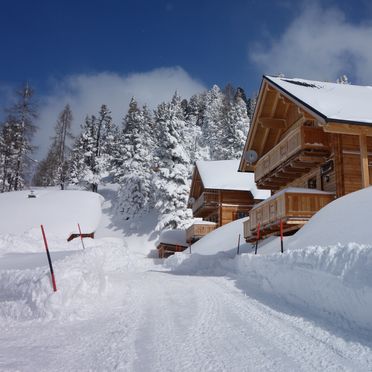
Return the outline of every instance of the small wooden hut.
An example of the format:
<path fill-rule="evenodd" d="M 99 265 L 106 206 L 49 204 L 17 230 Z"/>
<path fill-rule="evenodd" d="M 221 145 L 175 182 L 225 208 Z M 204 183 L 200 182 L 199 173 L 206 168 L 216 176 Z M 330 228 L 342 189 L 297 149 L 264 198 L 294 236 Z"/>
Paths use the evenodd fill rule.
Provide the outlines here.
<path fill-rule="evenodd" d="M 189 207 L 192 208 L 193 216 L 201 219 L 207 222 L 215 222 L 215 227 L 200 224 L 197 226 L 192 225 L 188 230 L 188 241 L 194 241 L 211 231 L 215 228 L 243 217 L 247 216 L 253 206 L 269 196 L 270 192 L 266 190 L 258 190 L 255 184 L 253 175 L 248 173 L 238 173 L 239 160 L 222 160 L 220 161 L 197 161 L 194 170 L 193 174 L 189 200 Z"/>
<path fill-rule="evenodd" d="M 184 251 L 188 247 L 186 240 L 186 234 L 185 230 L 176 229 L 174 230 L 166 230 L 162 232 L 156 245 L 158 253 L 159 258 L 166 258 L 175 253 Z"/>

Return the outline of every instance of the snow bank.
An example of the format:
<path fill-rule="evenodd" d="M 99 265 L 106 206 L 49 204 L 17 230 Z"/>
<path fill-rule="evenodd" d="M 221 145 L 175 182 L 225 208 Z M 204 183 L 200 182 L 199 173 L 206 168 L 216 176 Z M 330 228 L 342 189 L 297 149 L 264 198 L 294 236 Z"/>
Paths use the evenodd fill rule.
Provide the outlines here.
<path fill-rule="evenodd" d="M 307 312 L 336 321 L 344 326 L 350 325 L 372 330 L 372 274 L 372 247 L 350 243 L 345 246 L 339 245 L 323 247 L 308 247 L 304 249 L 288 251 L 283 254 L 278 253 L 273 255 L 257 256 L 246 254 L 235 260 L 238 286 L 244 289 L 259 289 L 273 296 L 278 297 L 287 302 L 303 309 Z"/>
<path fill-rule="evenodd" d="M 40 232 L 40 224 L 44 225 L 47 234 L 60 237 L 65 239 L 72 233 L 77 233 L 77 223 L 80 223 L 83 232 L 91 232 L 95 231 L 99 223 L 101 216 L 101 204 L 103 199 L 99 194 L 85 191 L 46 189 L 41 189 L 36 191 L 37 198 L 28 198 L 29 191 L 12 192 L 0 194 L 0 212 L 2 217 L 0 225 L 0 234 L 11 234 L 20 235 L 34 229 Z"/>
<path fill-rule="evenodd" d="M 198 241 L 192 245 L 192 253 L 198 253 L 202 255 L 212 255 L 222 251 L 228 251 L 232 250 L 236 251 L 237 249 L 239 235 L 240 233 L 240 243 L 242 249 L 247 249 L 248 244 L 245 244 L 243 233 L 243 222 L 249 218 L 245 217 L 246 218 L 239 219 L 222 226 L 211 232 Z"/>
<path fill-rule="evenodd" d="M 192 246 L 193 252 L 200 253 L 194 255 L 178 254 L 166 260 L 165 265 L 173 271 L 193 275 L 229 275 L 235 279 L 238 287 L 249 293 L 264 293 L 272 298 L 277 298 L 317 316 L 329 318 L 345 327 L 349 325 L 372 330 L 372 253 L 372 236 L 371 231 L 372 211 L 370 207 L 372 199 L 372 186 L 333 201 L 317 213 L 301 230 L 291 237 L 286 238 L 284 244 L 284 254 L 279 253 L 280 243 L 278 238 L 267 239 L 259 243 L 258 254 L 245 254 L 235 257 L 237 235 L 242 232 L 242 221 L 235 221 L 214 231 Z M 242 251 L 254 252 L 243 245 Z"/>
<path fill-rule="evenodd" d="M 335 200 L 323 208 L 311 218 L 309 222 L 291 238 L 289 248 L 294 249 L 304 247 L 311 245 L 333 245 L 337 244 L 346 245 L 352 242 L 363 244 L 372 244 L 372 235 L 371 231 L 372 221 L 372 186 L 352 193 Z"/>
<path fill-rule="evenodd" d="M 360 245 L 352 243 L 345 246 L 309 247 L 305 249 L 288 251 L 283 254 L 260 255 L 246 254 L 234 256 L 233 252 L 223 252 L 210 256 L 180 253 L 170 257 L 165 261 L 165 266 L 177 273 L 185 275 L 228 276 L 234 279 L 238 288 L 250 295 L 268 296 L 271 302 L 284 302 L 300 310 L 304 314 L 325 318 L 343 328 L 361 328 L 372 332 L 372 246 Z"/>
<path fill-rule="evenodd" d="M 108 279 L 108 274 L 114 272 L 121 273 L 136 270 L 145 264 L 144 260 L 131 253 L 121 239 L 108 238 L 95 241 L 93 247 L 93 242 L 88 243 L 85 251 L 81 251 L 54 262 L 54 268 L 58 291 L 53 293 L 51 285 L 49 270 L 47 266 L 23 270 L 0 270 L 0 321 L 43 319 L 69 319 L 84 318 L 90 311 L 97 311 L 97 307 L 110 303 L 116 297 L 115 290 L 125 291 L 120 280 L 116 282 Z"/>

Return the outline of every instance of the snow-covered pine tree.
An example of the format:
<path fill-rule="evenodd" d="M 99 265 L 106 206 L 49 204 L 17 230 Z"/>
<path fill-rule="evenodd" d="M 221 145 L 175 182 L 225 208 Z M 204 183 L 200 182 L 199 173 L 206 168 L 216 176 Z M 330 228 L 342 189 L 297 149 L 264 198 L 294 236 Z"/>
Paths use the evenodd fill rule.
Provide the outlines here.
<path fill-rule="evenodd" d="M 34 149 L 31 143 L 33 136 L 37 129 L 33 122 L 37 117 L 37 111 L 36 106 L 33 100 L 34 93 L 32 88 L 27 84 L 16 92 L 16 103 L 7 110 L 8 116 L 5 126 L 7 127 L 6 130 L 5 142 L 11 141 L 7 143 L 8 159 L 13 161 L 11 163 L 12 171 L 7 166 L 6 187 L 8 191 L 22 189 L 24 185 L 28 166 L 30 165 L 30 156 Z"/>
<path fill-rule="evenodd" d="M 155 112 L 155 126 L 158 145 L 156 153 L 156 159 L 158 172 L 155 180 L 157 192 L 156 194 L 157 200 L 156 207 L 159 212 L 159 218 L 157 229 L 161 230 L 165 228 L 179 228 L 184 226 L 189 223 L 191 216 L 191 212 L 187 208 L 187 204 L 189 189 L 189 178 L 191 173 L 190 158 L 185 147 L 185 129 L 186 125 L 180 97 L 176 93 L 170 103 L 163 103 L 158 106 Z"/>
<path fill-rule="evenodd" d="M 67 104 L 59 115 L 57 121 L 55 128 L 55 134 L 52 138 L 52 144 L 45 158 L 39 163 L 34 179 L 34 184 L 42 186 L 53 186 L 60 185 L 62 191 L 65 187 L 65 183 L 68 175 L 68 157 L 70 150 L 67 142 L 73 138 L 71 130 L 72 117 L 72 113 L 69 105 Z"/>
<path fill-rule="evenodd" d="M 257 95 L 255 92 L 252 97 L 248 98 L 247 103 L 247 114 L 249 118 L 250 122 L 252 121 L 255 109 L 257 102 Z"/>
<path fill-rule="evenodd" d="M 142 213 L 149 211 L 153 207 L 154 201 L 153 195 L 152 170 L 152 165 L 154 142 L 152 135 L 153 131 L 153 121 L 150 113 L 146 106 L 142 109 L 139 108 L 137 102 L 133 96 L 130 102 L 128 111 L 123 121 L 123 130 L 120 143 L 120 152 L 121 160 L 120 167 L 116 172 L 116 176 L 119 180 L 120 186 L 118 194 L 119 198 L 119 208 L 125 219 L 137 217 Z"/>
<path fill-rule="evenodd" d="M 224 159 L 224 155 L 221 152 L 220 142 L 221 140 L 223 128 L 223 121 L 225 104 L 224 103 L 224 96 L 220 89 L 217 85 L 214 85 L 211 90 L 208 91 L 205 97 L 205 109 L 203 117 L 202 132 L 202 146 L 208 146 L 210 150 L 209 158 L 212 160 L 219 160 Z"/>
<path fill-rule="evenodd" d="M 186 137 L 187 135 L 186 146 L 187 150 L 190 155 L 190 161 L 193 165 L 197 160 L 204 159 L 209 159 L 209 147 L 203 139 L 202 126 L 205 107 L 205 94 L 203 93 L 197 95 L 193 95 L 188 102 L 185 112 L 185 118 L 187 130 Z"/>
<path fill-rule="evenodd" d="M 227 107 L 223 119 L 223 123 L 224 123 L 221 137 L 219 154 L 221 159 L 240 159 L 249 128 L 249 119 L 247 113 L 246 103 L 244 101 L 239 95 L 235 95 L 234 100 L 230 103 L 226 102 Z"/>
<path fill-rule="evenodd" d="M 87 117 L 83 126 L 81 135 L 77 139 L 72 154 L 70 169 L 70 176 L 71 182 L 85 185 L 89 184 L 93 192 L 97 192 L 98 186 L 104 177 L 108 176 L 110 166 L 112 161 L 110 152 L 111 146 L 108 142 L 115 131 L 112 121 L 111 114 L 106 105 L 102 105 L 98 117 L 95 116 Z"/>
<path fill-rule="evenodd" d="M 56 178 L 55 182 L 60 184 L 62 191 L 65 187 L 65 184 L 67 176 L 68 168 L 68 157 L 70 149 L 68 146 L 68 140 L 74 139 L 71 130 L 71 126 L 73 118 L 71 110 L 69 104 L 67 104 L 59 115 L 55 128 L 55 135 L 53 138 L 53 142 L 52 146 L 55 150 L 56 168 Z"/>
<path fill-rule="evenodd" d="M 341 84 L 351 85 L 350 84 L 349 80 L 347 76 L 347 75 L 344 74 L 340 76 L 336 81 L 336 83 Z"/>

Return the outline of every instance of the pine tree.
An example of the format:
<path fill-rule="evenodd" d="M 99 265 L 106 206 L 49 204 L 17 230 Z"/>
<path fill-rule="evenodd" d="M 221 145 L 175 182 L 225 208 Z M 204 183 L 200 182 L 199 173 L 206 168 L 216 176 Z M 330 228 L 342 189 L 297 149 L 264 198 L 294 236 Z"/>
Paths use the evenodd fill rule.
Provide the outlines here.
<path fill-rule="evenodd" d="M 185 142 L 185 119 L 179 96 L 176 93 L 170 103 L 163 103 L 159 105 L 155 113 L 155 122 L 158 146 L 156 154 L 156 158 L 158 165 L 158 171 L 156 179 L 157 199 L 156 207 L 161 216 L 157 226 L 158 231 L 166 227 L 174 228 L 178 228 L 182 227 L 189 222 L 191 214 L 187 207 L 187 202 L 189 190 L 189 179 L 191 172 L 190 157 L 184 146 Z"/>
<path fill-rule="evenodd" d="M 83 126 L 81 135 L 77 138 L 72 152 L 71 163 L 70 178 L 73 183 L 85 184 L 89 184 L 93 192 L 97 192 L 99 183 L 109 174 L 110 166 L 112 162 L 111 145 L 109 142 L 115 132 L 115 127 L 112 121 L 111 114 L 106 105 L 102 105 L 98 117 L 92 115 L 91 117 L 87 116 Z"/>
<path fill-rule="evenodd" d="M 222 135 L 223 127 L 223 123 L 224 111 L 225 107 L 224 96 L 220 89 L 217 85 L 214 85 L 211 90 L 207 92 L 205 99 L 205 109 L 203 119 L 202 131 L 203 145 L 209 147 L 209 158 L 213 160 L 218 160 L 223 159 L 223 155 L 220 150 L 220 140 Z"/>
<path fill-rule="evenodd" d="M 123 121 L 123 130 L 120 143 L 121 149 L 120 153 L 121 157 L 121 162 L 120 167 L 116 172 L 116 176 L 119 180 L 120 185 L 119 194 L 119 208 L 125 219 L 129 219 L 137 216 L 151 209 L 154 204 L 153 191 L 153 186 L 152 182 L 154 141 L 152 137 L 153 127 L 153 121 L 151 115 L 146 106 L 140 110 L 137 102 L 134 97 L 130 101 L 128 112 Z"/>
<path fill-rule="evenodd" d="M 5 126 L 5 137 L 3 131 L 3 136 L 6 148 L 8 164 L 5 171 L 6 175 L 3 174 L 3 186 L 2 191 L 6 187 L 8 191 L 22 189 L 24 185 L 27 169 L 30 164 L 30 156 L 34 149 L 31 143 L 33 136 L 37 129 L 33 122 L 37 117 L 37 113 L 36 106 L 33 100 L 34 93 L 32 88 L 27 84 L 16 92 L 16 103 L 6 111 L 8 115 Z M 8 166 L 12 167 L 11 171 Z M 6 180 L 4 184 L 4 177 Z"/>
<path fill-rule="evenodd" d="M 240 159 L 249 128 L 249 119 L 247 113 L 246 104 L 238 94 L 232 103 L 230 103 L 227 107 L 226 113 L 223 120 L 224 124 L 220 144 L 220 149 L 219 153 L 222 159 Z"/>
<path fill-rule="evenodd" d="M 336 81 L 336 83 L 341 84 L 350 85 L 349 79 L 348 79 L 347 75 L 343 74 L 345 75 L 341 75 Z"/>
<path fill-rule="evenodd" d="M 68 175 L 68 157 L 70 150 L 67 142 L 73 138 L 71 130 L 72 116 L 71 110 L 68 104 L 67 104 L 62 112 L 59 114 L 55 128 L 55 134 L 52 138 L 52 143 L 45 159 L 39 163 L 34 179 L 34 184 L 42 186 L 53 186 L 60 185 L 62 191 L 65 187 L 65 183 Z"/>

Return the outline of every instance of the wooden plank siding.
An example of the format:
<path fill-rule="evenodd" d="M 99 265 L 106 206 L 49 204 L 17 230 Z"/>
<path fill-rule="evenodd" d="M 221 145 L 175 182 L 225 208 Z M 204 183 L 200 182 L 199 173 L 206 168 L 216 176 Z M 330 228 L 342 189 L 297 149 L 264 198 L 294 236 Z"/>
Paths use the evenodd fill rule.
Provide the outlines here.
<path fill-rule="evenodd" d="M 157 247 L 158 253 L 159 258 L 166 258 L 175 253 L 184 251 L 188 247 L 181 245 L 177 245 L 165 243 L 160 242 Z"/>
<path fill-rule="evenodd" d="M 305 223 L 319 210 L 334 199 L 334 195 L 331 193 L 328 194 L 324 193 L 320 194 L 316 192 L 312 193 L 307 193 L 283 190 L 282 192 L 253 208 L 249 213 L 250 219 L 244 223 L 244 236 L 247 241 L 254 241 L 256 237 L 258 225 L 259 223 L 263 237 L 278 232 L 280 225 L 280 220 L 284 221 L 284 232 L 300 228 Z"/>
<path fill-rule="evenodd" d="M 192 205 L 193 215 L 195 217 L 200 217 L 208 221 L 215 222 L 220 226 L 233 221 L 244 215 L 248 216 L 249 210 L 258 202 L 253 199 L 252 193 L 248 191 L 230 190 L 214 190 L 206 189 Z"/>
<path fill-rule="evenodd" d="M 216 229 L 216 223 L 215 225 L 208 223 L 209 224 L 205 224 L 197 223 L 199 224 L 194 224 L 189 227 L 186 231 L 186 240 L 188 244 L 192 244 L 212 231 Z"/>

